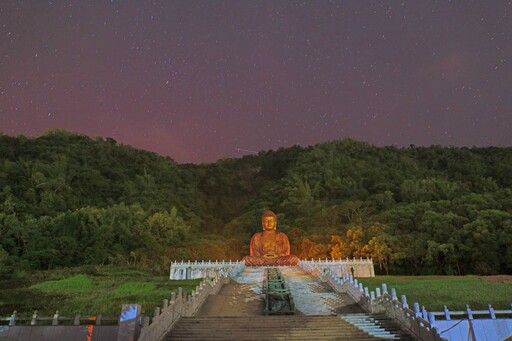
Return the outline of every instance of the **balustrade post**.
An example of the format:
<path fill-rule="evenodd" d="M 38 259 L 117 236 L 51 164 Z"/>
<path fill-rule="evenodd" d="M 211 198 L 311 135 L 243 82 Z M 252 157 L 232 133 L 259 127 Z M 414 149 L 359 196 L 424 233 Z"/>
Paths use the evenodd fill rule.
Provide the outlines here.
<path fill-rule="evenodd" d="M 420 317 L 421 315 L 419 303 L 415 302 L 414 301 L 413 308 L 414 312 L 416 317 Z"/>
<path fill-rule="evenodd" d="M 428 315 L 428 320 L 430 324 L 430 330 L 432 334 L 433 338 L 433 340 L 445 340 L 439 337 L 441 336 L 438 334 L 435 320 L 435 316 L 433 312 L 429 312 Z"/>
<path fill-rule="evenodd" d="M 401 300 L 403 308 L 407 308 L 409 307 L 407 301 L 406 295 L 401 295 Z"/>
<path fill-rule="evenodd" d="M 422 308 L 422 317 L 424 320 L 428 320 L 428 315 L 425 307 L 423 305 Z"/>
<path fill-rule="evenodd" d="M 52 322 L 52 326 L 56 326 L 58 325 L 59 311 L 57 310 L 54 315 L 53 318 Z"/>
<path fill-rule="evenodd" d="M 11 316 L 9 320 L 9 326 L 15 326 L 16 324 L 16 317 L 17 311 L 15 310 Z"/>
<path fill-rule="evenodd" d="M 435 316 L 433 312 L 429 312 L 428 315 L 428 320 L 430 324 L 432 331 L 435 327 Z"/>
<path fill-rule="evenodd" d="M 381 296 L 381 290 L 378 286 L 375 291 L 376 291 L 376 296 L 379 297 Z"/>
<path fill-rule="evenodd" d="M 31 323 L 29 324 L 34 325 L 38 324 L 37 323 L 37 316 L 38 312 L 39 311 L 35 310 L 32 316 Z"/>
<path fill-rule="evenodd" d="M 468 318 L 468 319 L 472 320 L 473 319 L 473 315 L 471 310 L 469 306 L 470 305 L 466 305 L 466 311 Z"/>
<path fill-rule="evenodd" d="M 386 283 L 382 283 L 382 293 L 383 295 L 388 293 L 387 286 L 387 284 Z"/>
<path fill-rule="evenodd" d="M 489 313 L 492 320 L 493 318 L 493 320 L 497 318 L 496 317 L 494 310 L 491 305 L 490 303 L 488 306 Z"/>
<path fill-rule="evenodd" d="M 450 312 L 446 305 L 444 305 L 443 311 L 445 315 L 445 319 L 449 321 L 450 320 L 451 320 Z"/>
<path fill-rule="evenodd" d="M 76 314 L 74 320 L 73 325 L 78 326 L 76 325 L 80 325 L 80 320 L 81 316 L 80 314 Z"/>
<path fill-rule="evenodd" d="M 391 290 L 391 296 L 393 301 L 397 301 L 398 300 L 396 292 L 396 290 L 397 289 L 393 288 Z"/>

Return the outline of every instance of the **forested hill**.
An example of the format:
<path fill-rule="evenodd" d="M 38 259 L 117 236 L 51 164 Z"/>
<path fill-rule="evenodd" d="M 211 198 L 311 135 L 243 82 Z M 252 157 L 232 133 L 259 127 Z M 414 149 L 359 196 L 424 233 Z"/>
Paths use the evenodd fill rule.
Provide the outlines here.
<path fill-rule="evenodd" d="M 118 144 L 113 139 L 91 138 L 56 129 L 39 138 L 0 136 L 0 276 L 38 269 L 101 263 L 136 264 L 142 267 L 166 269 L 170 261 L 176 259 L 239 259 L 247 253 L 250 236 L 261 228 L 259 221 L 263 210 L 272 209 L 279 215 L 278 229 L 287 233 L 292 243 L 292 252 L 302 258 L 372 256 L 383 272 L 417 274 L 483 274 L 512 273 L 512 148 L 455 148 L 439 147 L 381 148 L 351 140 L 336 141 L 306 148 L 294 147 L 200 165 L 177 165 L 172 159 Z"/>

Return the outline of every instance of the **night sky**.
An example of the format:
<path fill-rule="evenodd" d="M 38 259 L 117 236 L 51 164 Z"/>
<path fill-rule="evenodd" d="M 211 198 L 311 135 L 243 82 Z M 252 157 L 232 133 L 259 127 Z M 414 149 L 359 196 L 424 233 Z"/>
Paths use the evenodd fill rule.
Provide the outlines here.
<path fill-rule="evenodd" d="M 112 137 L 121 143 L 167 155 L 179 162 L 212 162 L 224 157 L 237 157 L 254 152 L 299 144 L 304 146 L 348 137 L 378 145 L 512 146 L 512 1 L 278 1 L 268 1 L 72 0 L 1 0 L 0 5 L 0 131 L 9 135 L 39 136 L 51 128 L 61 128 L 93 136 Z"/>

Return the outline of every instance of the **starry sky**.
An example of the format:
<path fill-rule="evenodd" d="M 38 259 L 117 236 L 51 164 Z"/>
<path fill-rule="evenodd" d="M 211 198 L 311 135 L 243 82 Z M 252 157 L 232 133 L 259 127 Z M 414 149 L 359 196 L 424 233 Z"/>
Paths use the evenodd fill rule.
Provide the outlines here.
<path fill-rule="evenodd" d="M 361 1 L 357 0 L 327 1 L 241 0 L 237 1 L 103 0 L 1 0 L 0 5 L 0 132 L 10 135 L 38 136 L 53 128 L 61 128 L 92 136 L 112 137 L 121 143 L 169 156 L 179 162 L 209 162 L 297 144 L 305 146 L 348 137 L 378 145 L 512 146 L 512 1 Z"/>

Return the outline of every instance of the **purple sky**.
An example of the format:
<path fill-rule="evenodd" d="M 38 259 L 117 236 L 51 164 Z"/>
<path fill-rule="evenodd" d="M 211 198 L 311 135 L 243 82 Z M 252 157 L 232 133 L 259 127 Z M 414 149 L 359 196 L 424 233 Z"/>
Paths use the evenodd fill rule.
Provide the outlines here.
<path fill-rule="evenodd" d="M 122 143 L 170 156 L 179 162 L 207 162 L 257 151 L 295 145 L 308 145 L 348 137 L 378 145 L 426 145 L 437 144 L 457 146 L 512 146 L 512 1 L 280 1 L 225 1 L 113 0 L 109 1 L 57 0 L 1 0 L 0 5 L 0 131 L 6 134 L 37 136 L 56 127 L 96 136 L 111 137 Z"/>

